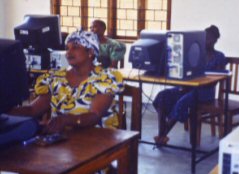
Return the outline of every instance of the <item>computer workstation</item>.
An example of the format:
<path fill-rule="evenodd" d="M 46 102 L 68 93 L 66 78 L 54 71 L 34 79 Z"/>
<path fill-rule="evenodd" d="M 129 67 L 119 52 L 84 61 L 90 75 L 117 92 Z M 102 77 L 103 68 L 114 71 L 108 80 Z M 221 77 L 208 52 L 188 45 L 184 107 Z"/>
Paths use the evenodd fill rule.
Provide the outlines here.
<path fill-rule="evenodd" d="M 29 138 L 35 134 L 38 128 L 38 125 L 35 119 L 25 117 L 11 116 L 4 114 L 16 106 L 21 105 L 23 101 L 27 99 L 29 95 L 28 75 L 26 69 L 25 60 L 25 56 L 23 52 L 23 48 L 21 42 L 19 41 L 7 39 L 0 39 L 0 100 L 0 147 L 5 146 L 9 144 L 17 141 L 21 141 Z"/>
<path fill-rule="evenodd" d="M 14 28 L 15 39 L 21 41 L 26 54 L 27 62 L 27 68 L 32 69 L 39 69 L 39 70 L 52 68 L 56 68 L 56 62 L 50 61 L 50 54 L 52 50 L 55 50 L 60 48 L 62 44 L 62 39 L 60 27 L 60 19 L 58 15 L 26 15 L 24 18 L 24 22 L 20 25 Z"/>
<path fill-rule="evenodd" d="M 138 82 L 141 89 L 143 83 L 161 84 L 161 85 L 180 86 L 194 88 L 198 88 L 202 86 L 213 84 L 220 81 L 228 81 L 229 77 L 225 74 L 215 76 L 205 75 L 206 55 L 205 47 L 206 37 L 205 31 L 169 31 L 163 32 L 142 31 L 140 35 L 140 39 L 133 44 L 130 51 L 130 55 L 129 59 L 132 63 L 134 70 L 121 70 L 125 80 Z M 190 150 L 192 154 L 191 165 L 192 173 L 194 173 L 196 168 L 196 164 L 206 157 L 205 156 L 198 158 L 196 154 L 201 150 L 196 148 L 197 126 L 197 119 L 195 116 L 197 112 L 197 97 L 195 94 L 195 106 L 192 111 L 191 126 L 191 148 L 179 147 L 167 144 L 162 146 L 175 148 L 183 150 Z M 226 93 L 225 100 L 225 106 L 227 106 L 228 100 L 228 96 Z M 149 144 L 156 145 L 154 142 L 140 141 Z M 225 107 L 225 123 L 227 122 L 227 118 L 226 113 L 227 107 Z M 209 152 L 210 155 L 218 149 Z M 227 125 L 225 124 L 225 130 L 227 130 Z M 227 82 L 227 90 L 229 86 Z"/>
<path fill-rule="evenodd" d="M 29 90 L 34 84 L 34 82 L 40 73 L 31 73 L 31 70 L 47 70 L 51 68 L 57 68 L 57 62 L 50 59 L 50 54 L 53 49 L 59 49 L 62 45 L 60 27 L 59 16 L 55 15 L 26 15 L 24 18 L 24 22 L 19 26 L 15 27 L 14 32 L 16 40 L 8 39 L 0 39 L 0 61 L 1 59 L 0 68 L 0 145 L 5 145 L 17 141 L 23 141 L 33 136 L 38 131 L 39 127 L 37 121 L 32 118 L 14 116 L 3 114 L 9 112 L 12 108 L 22 104 L 26 100 L 29 98 Z"/>

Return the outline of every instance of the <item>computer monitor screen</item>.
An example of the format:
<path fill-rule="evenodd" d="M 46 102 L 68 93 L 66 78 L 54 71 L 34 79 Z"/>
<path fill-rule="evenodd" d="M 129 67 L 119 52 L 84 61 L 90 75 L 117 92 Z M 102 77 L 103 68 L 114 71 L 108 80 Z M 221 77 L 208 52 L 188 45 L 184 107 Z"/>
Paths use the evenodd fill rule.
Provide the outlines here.
<path fill-rule="evenodd" d="M 129 56 L 129 60 L 132 64 L 132 67 L 137 69 L 146 70 L 146 74 L 158 76 L 162 76 L 165 75 L 166 67 L 166 58 L 167 54 L 166 43 L 166 32 L 164 31 L 158 31 L 142 30 L 140 34 L 140 39 L 135 42 L 132 44 Z"/>
<path fill-rule="evenodd" d="M 28 98 L 29 93 L 28 90 L 28 78 L 26 70 L 25 59 L 25 57 L 21 43 L 19 41 L 4 39 L 0 39 L 0 114 L 4 112 L 6 112 L 14 106 L 21 104 L 22 101 Z"/>
<path fill-rule="evenodd" d="M 24 22 L 20 25 L 14 28 L 15 39 L 21 41 L 23 45 L 24 48 L 28 48 L 30 47 L 36 50 L 40 50 L 48 48 L 57 49 L 59 48 L 62 42 L 60 27 L 60 22 L 59 15 L 26 15 L 24 18 Z"/>

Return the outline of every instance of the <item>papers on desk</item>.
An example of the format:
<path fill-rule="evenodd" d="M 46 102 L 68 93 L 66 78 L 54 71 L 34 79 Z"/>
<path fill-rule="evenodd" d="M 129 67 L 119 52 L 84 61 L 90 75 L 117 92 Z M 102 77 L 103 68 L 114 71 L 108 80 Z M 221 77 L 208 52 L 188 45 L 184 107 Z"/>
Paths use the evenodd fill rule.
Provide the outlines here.
<path fill-rule="evenodd" d="M 19 173 L 8 171 L 0 171 L 0 174 L 19 174 Z"/>
<path fill-rule="evenodd" d="M 31 117 L 16 116 L 5 114 L 1 114 L 2 120 L 0 124 L 0 147 L 5 147 L 9 144 L 23 141 L 30 138 L 34 136 L 35 134 L 39 129 L 39 125 L 37 120 Z"/>
<path fill-rule="evenodd" d="M 232 72 L 228 70 L 223 70 L 219 71 L 205 71 L 205 75 L 226 75 L 231 76 L 232 74 Z"/>
<path fill-rule="evenodd" d="M 6 114 L 0 114 L 0 124 L 8 120 L 8 116 L 7 118 Z M 0 172 L 0 174 L 1 174 L 1 173 Z"/>
<path fill-rule="evenodd" d="M 4 126 L 3 123 L 5 124 L 5 123 L 9 125 L 15 125 L 21 122 L 22 122 L 32 119 L 31 117 L 27 116 L 20 116 L 7 114 L 3 113 L 4 114 L 0 114 L 0 128 Z"/>

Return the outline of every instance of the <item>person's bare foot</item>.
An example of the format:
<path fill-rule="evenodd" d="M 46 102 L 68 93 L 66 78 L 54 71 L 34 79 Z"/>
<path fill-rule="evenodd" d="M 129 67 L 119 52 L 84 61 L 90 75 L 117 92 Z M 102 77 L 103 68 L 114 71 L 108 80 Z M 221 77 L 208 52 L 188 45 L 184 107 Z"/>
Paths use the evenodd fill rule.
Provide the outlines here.
<path fill-rule="evenodd" d="M 166 136 L 160 136 L 162 137 L 158 136 L 156 136 L 155 135 L 154 140 L 157 146 L 166 145 L 169 140 L 170 139 Z"/>

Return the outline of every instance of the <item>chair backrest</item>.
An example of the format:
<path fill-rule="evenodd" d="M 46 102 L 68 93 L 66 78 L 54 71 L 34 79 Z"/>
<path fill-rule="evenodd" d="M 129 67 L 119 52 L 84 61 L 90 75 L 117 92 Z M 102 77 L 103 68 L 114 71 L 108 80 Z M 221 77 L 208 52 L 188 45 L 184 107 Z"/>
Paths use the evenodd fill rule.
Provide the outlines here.
<path fill-rule="evenodd" d="M 228 92 L 230 94 L 238 95 L 239 93 L 239 86 L 238 82 L 239 72 L 239 57 L 228 57 L 226 58 L 228 63 L 227 64 L 227 69 L 231 71 L 232 73 L 232 75 L 230 79 L 230 88 Z M 220 91 L 221 90 L 220 94 L 226 93 L 224 92 L 226 92 L 225 85 L 221 85 Z M 221 95 L 221 96 L 219 98 L 223 96 Z"/>
<path fill-rule="evenodd" d="M 131 117 L 130 130 L 135 130 L 140 132 L 140 136 L 141 135 L 141 131 L 142 109 L 142 102 L 141 89 L 138 87 L 131 86 L 126 84 L 125 87 L 124 91 L 119 95 L 119 128 L 122 129 L 126 129 L 126 115 L 124 98 L 125 96 L 130 97 L 132 98 L 131 109 Z"/>
<path fill-rule="evenodd" d="M 230 80 L 231 88 L 230 87 L 229 93 L 234 94 L 239 94 L 239 88 L 238 90 L 239 85 L 238 82 L 239 64 L 239 57 L 227 57 L 228 62 L 229 66 L 229 70 L 232 72 L 232 76 Z"/>
<path fill-rule="evenodd" d="M 120 60 L 118 64 L 118 68 L 124 68 L 124 58 Z"/>

